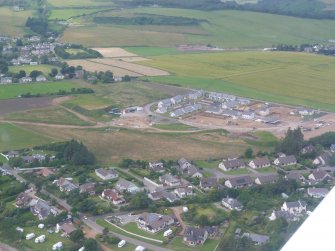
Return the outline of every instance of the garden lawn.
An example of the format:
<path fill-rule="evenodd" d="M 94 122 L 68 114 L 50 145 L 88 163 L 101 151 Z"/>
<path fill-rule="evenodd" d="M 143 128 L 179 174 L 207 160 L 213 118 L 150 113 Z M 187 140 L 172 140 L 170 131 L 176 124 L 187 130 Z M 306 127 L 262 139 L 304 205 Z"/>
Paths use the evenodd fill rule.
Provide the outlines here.
<path fill-rule="evenodd" d="M 257 172 L 262 173 L 276 173 L 277 171 L 278 170 L 274 167 L 270 167 L 272 166 L 268 167 L 260 168 L 256 169 Z"/>
<path fill-rule="evenodd" d="M 195 160 L 194 163 L 197 167 L 204 168 L 217 168 L 219 165 L 220 161 L 217 160 L 208 162 L 209 161 L 203 160 Z"/>
<path fill-rule="evenodd" d="M 238 169 L 229 171 L 222 171 L 224 174 L 231 175 L 248 174 L 252 173 L 246 168 L 242 168 Z"/>
<path fill-rule="evenodd" d="M 13 66 L 9 66 L 9 72 L 16 73 L 17 73 L 22 70 L 24 70 L 28 76 L 34 70 L 43 72 L 45 75 L 46 76 L 50 73 L 53 68 L 59 69 L 58 68 L 58 67 L 50 65 L 45 64 L 42 64 L 38 65 L 27 65 Z"/>
<path fill-rule="evenodd" d="M 122 228 L 125 230 L 131 232 L 138 235 L 150 238 L 164 241 L 166 239 L 163 235 L 164 231 L 161 231 L 155 234 L 152 234 L 144 230 L 142 230 L 138 228 L 136 223 L 134 222 L 126 224 Z"/>

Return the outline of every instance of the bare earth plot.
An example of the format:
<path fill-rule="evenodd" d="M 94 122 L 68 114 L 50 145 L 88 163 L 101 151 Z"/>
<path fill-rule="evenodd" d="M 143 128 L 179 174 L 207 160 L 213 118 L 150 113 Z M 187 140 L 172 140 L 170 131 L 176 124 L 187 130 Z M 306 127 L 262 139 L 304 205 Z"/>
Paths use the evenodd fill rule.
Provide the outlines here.
<path fill-rule="evenodd" d="M 112 47 L 114 48 L 91 48 L 94 50 L 98 51 L 103 57 L 107 58 L 124 57 L 135 57 L 139 56 L 135 54 L 127 51 L 124 49 L 116 47 Z"/>

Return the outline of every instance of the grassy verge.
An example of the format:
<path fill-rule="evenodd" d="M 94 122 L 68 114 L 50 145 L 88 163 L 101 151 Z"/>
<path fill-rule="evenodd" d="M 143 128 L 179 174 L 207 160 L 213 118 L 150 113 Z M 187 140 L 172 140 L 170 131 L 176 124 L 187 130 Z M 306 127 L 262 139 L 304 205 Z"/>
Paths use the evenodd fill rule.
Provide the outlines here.
<path fill-rule="evenodd" d="M 277 172 L 276 168 L 272 167 L 263 167 L 265 168 L 260 168 L 256 169 L 257 172 L 262 173 L 275 173 Z"/>
<path fill-rule="evenodd" d="M 152 126 L 155 128 L 156 128 L 164 130 L 171 130 L 180 131 L 197 130 L 197 128 L 183 124 L 179 123 L 176 123 L 172 124 L 156 124 Z"/>
<path fill-rule="evenodd" d="M 247 174 L 248 174 L 252 173 L 248 170 L 249 169 L 243 168 L 240 169 L 228 171 L 223 171 L 224 174 L 231 175 Z"/>

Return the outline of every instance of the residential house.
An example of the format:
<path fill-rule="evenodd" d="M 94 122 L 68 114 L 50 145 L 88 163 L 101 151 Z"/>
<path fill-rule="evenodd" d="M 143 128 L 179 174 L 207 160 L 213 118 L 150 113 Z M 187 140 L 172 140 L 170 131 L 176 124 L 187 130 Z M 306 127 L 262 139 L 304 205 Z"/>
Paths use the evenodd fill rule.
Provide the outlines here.
<path fill-rule="evenodd" d="M 20 157 L 20 153 L 17 151 L 9 151 L 6 156 L 8 156 L 6 157 L 10 159 L 13 158 Z"/>
<path fill-rule="evenodd" d="M 322 154 L 313 160 L 313 164 L 315 165 L 324 166 L 327 164 L 328 164 L 329 161 L 331 157 L 329 153 L 325 152 L 322 153 Z"/>
<path fill-rule="evenodd" d="M 125 201 L 122 195 L 121 195 L 114 189 L 104 189 L 102 193 L 102 198 L 112 201 L 113 204 L 115 205 L 119 205 L 125 203 Z"/>
<path fill-rule="evenodd" d="M 185 113 L 183 109 L 177 109 L 175 110 L 171 112 L 170 111 L 170 116 L 173 117 L 179 117 L 184 115 Z"/>
<path fill-rule="evenodd" d="M 289 156 L 278 157 L 278 158 L 274 160 L 274 164 L 278 166 L 286 166 L 293 165 L 297 164 L 297 161 L 295 156 L 293 155 L 287 155 Z"/>
<path fill-rule="evenodd" d="M 331 152 L 335 152 L 335 144 L 331 144 L 330 149 Z"/>
<path fill-rule="evenodd" d="M 149 213 L 145 212 L 140 215 L 139 216 L 137 220 L 137 224 L 139 228 L 149 232 L 152 233 L 156 233 L 170 226 L 175 224 L 176 222 L 175 218 L 168 215 L 162 215 L 154 213 Z"/>
<path fill-rule="evenodd" d="M 114 179 L 118 178 L 118 172 L 116 170 L 112 169 L 108 169 L 98 168 L 100 169 L 95 169 L 95 174 L 100 178 L 103 180 L 107 180 Z"/>
<path fill-rule="evenodd" d="M 148 197 L 154 201 L 165 199 L 169 202 L 172 203 L 180 199 L 175 195 L 175 193 L 170 192 L 163 190 L 162 191 L 158 191 L 154 192 L 148 194 Z"/>
<path fill-rule="evenodd" d="M 240 112 L 235 110 L 230 110 L 226 109 L 222 111 L 222 115 L 226 117 L 229 117 L 233 119 L 237 119 L 239 118 L 241 114 Z"/>
<path fill-rule="evenodd" d="M 57 215 L 59 211 L 55 208 L 49 205 L 46 201 L 39 199 L 33 199 L 30 203 L 30 209 L 33 214 L 39 218 L 39 220 L 44 220 L 51 214 L 55 216 Z"/>
<path fill-rule="evenodd" d="M 79 79 L 83 79 L 84 77 L 84 70 L 75 70 L 75 78 Z M 122 77 L 121 80 L 122 82 Z"/>
<path fill-rule="evenodd" d="M 217 179 L 217 178 L 202 178 L 200 181 L 200 188 L 203 190 L 208 191 L 212 189 L 217 189 L 221 186 L 220 185 Z"/>
<path fill-rule="evenodd" d="M 170 99 L 164 99 L 166 100 L 162 100 L 158 102 L 158 108 L 166 107 L 167 108 L 173 105 L 172 104 L 172 103 Z"/>
<path fill-rule="evenodd" d="M 225 171 L 228 171 L 237 169 L 241 168 L 245 168 L 245 164 L 242 160 L 238 159 L 228 159 L 223 161 L 219 164 L 219 168 Z"/>
<path fill-rule="evenodd" d="M 256 157 L 255 159 L 249 162 L 249 166 L 252 168 L 257 169 L 255 168 L 260 168 L 269 167 L 271 164 L 268 158 L 269 157 Z"/>
<path fill-rule="evenodd" d="M 222 108 L 225 109 L 231 110 L 238 106 L 239 104 L 237 101 L 233 100 L 231 101 L 229 101 L 222 104 Z"/>
<path fill-rule="evenodd" d="M 244 232 L 243 237 L 247 237 L 248 238 L 257 245 L 262 245 L 268 242 L 270 238 L 266 235 L 262 235 L 253 233 L 245 233 Z"/>
<path fill-rule="evenodd" d="M 138 187 L 133 183 L 124 179 L 119 179 L 119 180 L 116 184 L 116 189 L 120 191 L 121 192 L 123 192 L 136 193 L 140 191 L 139 187 Z"/>
<path fill-rule="evenodd" d="M 212 105 L 208 107 L 205 111 L 205 113 L 214 114 L 219 115 L 217 114 L 221 114 L 223 110 L 222 110 L 221 106 L 217 105 Z"/>
<path fill-rule="evenodd" d="M 200 245 L 204 244 L 208 237 L 208 233 L 206 229 L 204 228 L 186 227 L 184 231 L 183 241 L 188 245 L 193 246 Z"/>
<path fill-rule="evenodd" d="M 298 114 L 302 116 L 310 116 L 314 115 L 314 110 L 309 109 L 305 108 L 301 108 L 299 109 L 298 110 Z"/>
<path fill-rule="evenodd" d="M 260 176 L 255 179 L 255 183 L 259 185 L 269 184 L 274 183 L 278 181 L 278 175 L 276 174 L 267 174 L 269 175 L 264 175 Z"/>
<path fill-rule="evenodd" d="M 19 79 L 19 83 L 22 84 L 27 83 L 31 83 L 32 82 L 32 78 L 30 77 L 23 77 Z"/>
<path fill-rule="evenodd" d="M 182 102 L 184 97 L 182 95 L 178 95 L 176 96 L 175 96 L 170 99 L 172 104 L 174 105 L 178 104 Z"/>
<path fill-rule="evenodd" d="M 158 172 L 163 172 L 165 171 L 164 166 L 162 162 L 158 162 L 154 163 L 149 162 L 149 168 L 151 171 Z"/>
<path fill-rule="evenodd" d="M 187 171 L 185 173 L 188 177 L 195 178 L 202 178 L 203 176 L 203 175 L 198 168 L 193 165 L 189 166 L 191 167 L 188 167 Z"/>
<path fill-rule="evenodd" d="M 57 186 L 59 186 L 60 190 L 60 191 L 65 192 L 69 192 L 73 190 L 78 189 L 78 186 L 74 184 L 69 180 L 64 178 L 60 178 L 57 182 Z"/>
<path fill-rule="evenodd" d="M 310 186 L 307 190 L 307 194 L 312 197 L 315 198 L 323 198 L 328 194 L 329 190 L 326 188 L 310 188 Z"/>
<path fill-rule="evenodd" d="M 204 95 L 204 91 L 200 90 L 197 90 L 193 92 L 188 94 L 188 99 L 193 100 L 199 99 L 200 98 Z"/>
<path fill-rule="evenodd" d="M 65 77 L 63 74 L 59 73 L 56 75 L 55 74 L 55 79 L 58 80 L 63 80 Z"/>
<path fill-rule="evenodd" d="M 63 232 L 65 236 L 70 236 L 70 234 L 76 230 L 76 229 L 72 222 L 68 220 L 69 221 L 65 221 L 61 223 L 57 223 L 56 228 L 56 232 L 62 231 Z"/>
<path fill-rule="evenodd" d="M 182 158 L 178 160 L 178 164 L 181 170 L 183 170 L 183 171 L 188 169 L 192 164 L 184 158 Z"/>
<path fill-rule="evenodd" d="M 285 211 L 288 212 L 292 214 L 300 214 L 307 211 L 307 206 L 306 202 L 299 200 L 298 201 L 290 202 L 284 202 L 282 208 L 281 206 L 281 211 Z"/>
<path fill-rule="evenodd" d="M 227 186 L 229 188 L 241 188 L 248 187 L 252 186 L 253 182 L 252 178 L 249 176 L 242 176 L 238 177 L 228 178 L 225 182 L 225 186 Z"/>
<path fill-rule="evenodd" d="M 318 182 L 327 181 L 333 178 L 325 171 L 320 169 L 317 169 L 313 171 L 308 177 L 309 180 L 312 181 Z"/>
<path fill-rule="evenodd" d="M 162 114 L 167 113 L 167 107 L 159 107 L 156 109 L 156 113 L 158 113 Z"/>
<path fill-rule="evenodd" d="M 43 168 L 37 171 L 36 174 L 44 177 L 47 177 L 54 174 L 54 171 L 52 169 L 48 168 L 44 167 L 46 168 Z"/>
<path fill-rule="evenodd" d="M 260 108 L 260 109 L 256 111 L 260 116 L 268 116 L 270 113 L 270 108 L 268 107 L 264 107 Z"/>
<path fill-rule="evenodd" d="M 228 198 L 223 198 L 222 201 L 222 205 L 227 208 L 231 210 L 241 211 L 243 209 L 243 205 L 236 199 L 227 197 Z"/>
<path fill-rule="evenodd" d="M 94 195 L 95 193 L 95 183 L 89 182 L 90 183 L 86 183 L 79 186 L 79 189 L 80 193 L 86 193 L 90 195 Z"/>
<path fill-rule="evenodd" d="M 47 78 L 45 76 L 41 75 L 40 75 L 36 77 L 36 82 L 46 82 L 47 80 Z"/>
<path fill-rule="evenodd" d="M 190 196 L 194 195 L 193 194 L 193 188 L 191 187 L 187 187 L 185 188 L 176 188 L 174 191 L 175 194 L 180 198 L 184 198 Z"/>
<path fill-rule="evenodd" d="M 301 183 L 305 182 L 306 178 L 305 180 L 305 177 L 298 172 L 289 172 L 289 173 L 285 175 L 285 179 L 288 180 L 294 180 L 300 183 L 301 181 Z"/>
<path fill-rule="evenodd" d="M 315 151 L 315 147 L 312 145 L 308 145 L 304 147 L 300 150 L 301 155 L 302 154 L 303 155 L 313 153 Z"/>
<path fill-rule="evenodd" d="M 12 78 L 10 77 L 1 77 L 0 82 L 0 84 L 11 84 L 12 82 Z"/>
<path fill-rule="evenodd" d="M 173 187 L 176 186 L 180 186 L 181 184 L 181 182 L 179 178 L 170 174 L 166 174 L 164 175 L 159 177 L 159 181 L 163 184 L 167 186 Z"/>

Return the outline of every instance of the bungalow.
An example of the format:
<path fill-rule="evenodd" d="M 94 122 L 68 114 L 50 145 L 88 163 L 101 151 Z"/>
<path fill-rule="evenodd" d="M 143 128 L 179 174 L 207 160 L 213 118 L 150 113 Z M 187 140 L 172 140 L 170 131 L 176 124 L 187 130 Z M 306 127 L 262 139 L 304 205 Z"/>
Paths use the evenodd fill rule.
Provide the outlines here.
<path fill-rule="evenodd" d="M 227 208 L 231 210 L 241 211 L 243 209 L 243 205 L 236 199 L 227 197 L 228 198 L 223 198 L 222 201 L 222 205 Z"/>
<path fill-rule="evenodd" d="M 188 227 L 184 230 L 184 234 L 183 241 L 188 245 L 193 246 L 200 245 L 204 244 L 208 237 L 208 233 L 206 229 L 204 228 L 200 228 Z"/>
<path fill-rule="evenodd" d="M 171 203 L 172 203 L 178 200 L 178 198 L 174 193 L 170 192 L 168 192 L 163 190 L 161 191 L 156 191 L 148 194 L 148 196 L 151 200 L 156 201 L 160 200 L 165 199 Z"/>
<path fill-rule="evenodd" d="M 140 215 L 139 216 L 137 220 L 137 224 L 139 228 L 149 232 L 152 233 L 156 233 L 176 223 L 176 219 L 168 215 L 162 215 L 154 213 L 149 213 L 145 212 Z"/>
<path fill-rule="evenodd" d="M 58 223 L 57 222 L 56 228 L 56 232 L 62 231 L 63 232 L 65 236 L 70 236 L 70 234 L 76 230 L 76 229 L 71 221 L 64 221 L 66 222 Z"/>
<path fill-rule="evenodd" d="M 278 157 L 278 158 L 274 160 L 274 164 L 278 166 L 284 166 L 293 165 L 297 164 L 297 161 L 294 155 L 287 155 L 289 156 Z"/>
<path fill-rule="evenodd" d="M 58 214 L 58 210 L 55 208 L 50 206 L 46 201 L 39 199 L 33 199 L 30 204 L 30 210 L 33 214 L 39 218 L 39 220 L 44 220 L 51 214 L 55 216 Z"/>
<path fill-rule="evenodd" d="M 314 115 L 314 110 L 309 109 L 305 108 L 301 108 L 299 109 L 298 110 L 298 114 L 302 116 L 310 116 Z"/>
<path fill-rule="evenodd" d="M 216 114 L 217 115 L 222 113 L 222 108 L 220 106 L 216 105 L 212 105 L 208 107 L 205 111 L 205 113 L 214 114 Z"/>
<path fill-rule="evenodd" d="M 116 190 L 112 189 L 104 189 L 102 193 L 102 198 L 112 201 L 113 204 L 115 205 L 119 205 L 125 203 L 125 200 L 123 198 Z"/>
<path fill-rule="evenodd" d="M 172 187 L 175 186 L 180 186 L 181 184 L 181 183 L 180 179 L 175 176 L 173 176 L 170 174 L 166 174 L 164 175 L 159 177 L 159 180 L 162 184 L 166 184 L 164 185 Z"/>
<path fill-rule="evenodd" d="M 230 160 L 225 160 L 219 164 L 219 168 L 225 171 L 228 171 L 241 168 L 245 168 L 245 164 L 242 160 L 238 159 L 228 159 Z"/>
<path fill-rule="evenodd" d="M 229 101 L 225 103 L 222 104 L 222 108 L 225 109 L 231 110 L 235 108 L 237 106 L 238 106 L 239 103 L 238 102 L 233 100 L 234 101 Z"/>
<path fill-rule="evenodd" d="M 312 197 L 315 198 L 323 198 L 328 194 L 329 190 L 326 188 L 308 188 L 307 190 L 307 194 Z"/>
<path fill-rule="evenodd" d="M 192 178 L 202 178 L 203 176 L 202 172 L 196 167 L 193 164 L 192 166 L 188 168 L 187 173 L 188 176 Z"/>
<path fill-rule="evenodd" d="M 55 74 L 55 79 L 58 80 L 63 80 L 65 77 L 63 74 L 59 73 L 56 75 Z"/>
<path fill-rule="evenodd" d="M 158 108 L 167 107 L 165 108 L 172 106 L 172 103 L 170 99 L 164 99 L 166 100 L 159 101 L 158 104 Z"/>
<path fill-rule="evenodd" d="M 178 160 L 178 164 L 181 170 L 183 170 L 183 171 L 187 169 L 191 166 L 191 163 L 186 160 L 185 158 L 182 158 Z"/>
<path fill-rule="evenodd" d="M 179 109 L 175 110 L 171 112 L 170 111 L 170 116 L 173 117 L 179 117 L 185 114 L 184 110 L 182 109 Z"/>
<path fill-rule="evenodd" d="M 298 182 L 305 182 L 306 178 L 305 180 L 305 177 L 298 172 L 289 172 L 289 173 L 285 175 L 285 179 L 288 180 L 294 180 Z"/>
<path fill-rule="evenodd" d="M 325 171 L 320 169 L 317 169 L 313 171 L 308 177 L 309 180 L 318 182 L 323 181 L 327 181 L 333 178 Z"/>
<path fill-rule="evenodd" d="M 199 99 L 200 98 L 204 95 L 204 91 L 200 90 L 197 90 L 193 92 L 188 94 L 188 99 L 193 100 Z"/>
<path fill-rule="evenodd" d="M 306 206 L 307 208 L 307 206 L 306 202 L 299 200 L 298 201 L 290 202 L 284 202 L 282 208 L 281 206 L 281 211 L 285 211 L 290 213 L 293 214 L 300 214 L 307 211 Z"/>
<path fill-rule="evenodd" d="M 206 191 L 208 191 L 212 189 L 216 189 L 219 188 L 220 185 L 217 179 L 218 178 L 202 178 L 200 181 L 200 188 Z"/>
<path fill-rule="evenodd" d="M 255 183 L 259 185 L 269 184 L 277 182 L 278 178 L 278 175 L 276 174 L 270 174 L 266 175 L 260 176 L 255 179 Z"/>
<path fill-rule="evenodd" d="M 124 179 L 120 179 L 116 184 L 116 189 L 120 191 L 121 192 L 126 192 L 124 191 L 131 193 L 136 193 L 140 191 L 139 187 L 138 187 L 133 183 Z"/>
<path fill-rule="evenodd" d="M 10 158 L 15 158 L 20 156 L 20 153 L 17 151 L 9 151 L 6 156 L 8 157 L 6 158 L 12 159 Z"/>
<path fill-rule="evenodd" d="M 269 220 L 272 221 L 274 221 L 279 218 L 284 218 L 287 222 L 298 221 L 299 219 L 299 217 L 294 214 L 292 214 L 287 211 L 283 211 L 279 210 L 280 211 L 273 210 L 270 216 L 269 215 Z"/>
<path fill-rule="evenodd" d="M 167 112 L 167 107 L 159 107 L 156 109 L 156 113 L 158 113 L 163 114 Z"/>
<path fill-rule="evenodd" d="M 222 115 L 226 117 L 229 117 L 233 119 L 237 119 L 239 118 L 241 114 L 240 112 L 235 110 L 230 110 L 226 109 L 222 111 Z"/>
<path fill-rule="evenodd" d="M 40 75 L 36 77 L 36 82 L 43 82 L 47 81 L 47 78 L 45 76 L 41 75 Z"/>
<path fill-rule="evenodd" d="M 30 77 L 23 77 L 19 79 L 19 83 L 22 84 L 27 83 L 31 83 L 32 82 L 32 78 Z"/>
<path fill-rule="evenodd" d="M 174 190 L 174 193 L 180 198 L 184 198 L 190 196 L 194 195 L 193 194 L 193 188 L 191 187 L 187 187 L 185 188 L 178 188 Z"/>
<path fill-rule="evenodd" d="M 239 176 L 241 177 L 236 177 L 230 178 L 225 181 L 225 186 L 227 186 L 229 188 L 239 188 L 248 187 L 252 186 L 253 182 L 252 178 L 249 176 Z"/>
<path fill-rule="evenodd" d="M 0 82 L 2 84 L 11 84 L 12 82 L 12 78 L 10 77 L 1 77 Z"/>
<path fill-rule="evenodd" d="M 335 144 L 331 144 L 330 149 L 331 152 L 335 152 Z"/>
<path fill-rule="evenodd" d="M 86 183 L 79 186 L 79 189 L 80 193 L 86 193 L 90 195 L 94 195 L 95 193 L 95 183 L 93 183 L 89 182 L 91 183 Z"/>
<path fill-rule="evenodd" d="M 328 163 L 330 159 L 330 155 L 326 152 L 323 153 L 319 156 L 313 160 L 313 164 L 315 165 L 319 165 L 323 166 L 327 164 Z"/>
<path fill-rule="evenodd" d="M 270 111 L 269 107 L 262 107 L 264 108 L 259 108 L 261 109 L 257 110 L 257 113 L 261 116 L 268 116 L 270 113 Z"/>
<path fill-rule="evenodd" d="M 158 162 L 154 163 L 149 162 L 149 168 L 151 171 L 158 172 L 164 172 L 165 170 L 162 162 Z"/>
<path fill-rule="evenodd" d="M 78 189 L 78 186 L 74 184 L 70 181 L 69 180 L 64 178 L 60 178 L 56 183 L 58 187 L 59 186 L 61 192 L 69 192 L 73 190 Z"/>
<path fill-rule="evenodd" d="M 181 103 L 184 97 L 180 95 L 179 95 L 172 97 L 170 100 L 173 105 L 175 105 Z"/>
<path fill-rule="evenodd" d="M 262 245 L 269 241 L 270 237 L 266 235 L 262 235 L 253 233 L 245 233 L 244 232 L 243 237 L 247 237 L 248 238 L 257 245 Z"/>
<path fill-rule="evenodd" d="M 269 167 L 271 164 L 268 158 L 269 157 L 258 157 L 253 160 L 249 162 L 249 166 L 252 168 L 257 169 L 255 168 L 260 168 Z"/>
<path fill-rule="evenodd" d="M 100 169 L 95 169 L 95 174 L 100 178 L 103 180 L 107 180 L 114 179 L 118 178 L 118 172 L 116 170 L 112 169 L 108 169 L 98 168 Z"/>

